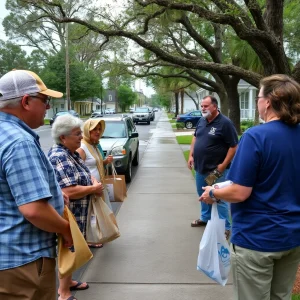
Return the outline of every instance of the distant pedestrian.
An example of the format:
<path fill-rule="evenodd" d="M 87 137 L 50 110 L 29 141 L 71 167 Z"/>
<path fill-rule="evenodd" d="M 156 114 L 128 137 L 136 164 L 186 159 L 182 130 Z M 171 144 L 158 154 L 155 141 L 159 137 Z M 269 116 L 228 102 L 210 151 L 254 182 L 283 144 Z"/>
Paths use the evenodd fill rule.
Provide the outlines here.
<path fill-rule="evenodd" d="M 0 248 L 0 299 L 11 300 L 25 299 L 38 300 L 56 300 L 56 248 L 57 242 L 56 233 L 60 233 L 64 238 L 66 246 L 72 246 L 72 238 L 68 222 L 61 217 L 64 205 L 64 199 L 51 165 L 41 149 L 38 136 L 33 130 L 43 125 L 46 111 L 49 107 L 50 96 L 58 98 L 62 97 L 62 93 L 48 89 L 35 73 L 23 70 L 14 70 L 4 75 L 0 80 L 0 121 L 1 125 L 0 146 Z"/>
<path fill-rule="evenodd" d="M 288 76 L 280 74 L 267 77 L 261 80 L 259 94 L 257 98 L 258 111 L 265 124 L 250 128 L 243 135 L 227 178 L 233 182 L 231 186 L 221 189 L 215 190 L 207 186 L 200 200 L 208 204 L 212 203 L 212 199 L 221 198 L 231 203 L 232 219 L 231 257 L 235 295 L 235 299 L 242 300 L 276 299 L 281 300 L 290 300 L 292 290 L 300 260 L 300 137 L 300 85 Z"/>
<path fill-rule="evenodd" d="M 207 96 L 202 99 L 201 104 L 202 116 L 197 125 L 191 145 L 188 166 L 190 169 L 194 167 L 196 174 L 196 184 L 198 195 L 201 196 L 203 192 L 202 187 L 207 185 L 206 180 L 211 180 L 211 183 L 220 182 L 224 181 L 231 162 L 237 149 L 238 139 L 237 133 L 233 124 L 228 118 L 221 114 L 218 108 L 218 102 L 216 98 L 212 96 Z M 211 215 L 211 204 L 202 203 L 201 206 L 199 219 L 194 220 L 191 224 L 192 227 L 205 226 L 210 219 Z M 229 237 L 231 226 L 229 216 L 229 207 L 227 203 L 221 200 L 218 204 L 218 211 L 220 218 L 225 219 L 226 237 L 227 239 Z"/>

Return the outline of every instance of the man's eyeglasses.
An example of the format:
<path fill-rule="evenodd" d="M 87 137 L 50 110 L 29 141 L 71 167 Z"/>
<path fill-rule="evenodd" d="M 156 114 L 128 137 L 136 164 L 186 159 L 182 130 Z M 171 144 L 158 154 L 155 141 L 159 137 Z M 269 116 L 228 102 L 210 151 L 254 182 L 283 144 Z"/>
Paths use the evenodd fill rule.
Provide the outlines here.
<path fill-rule="evenodd" d="M 41 97 L 34 95 L 27 95 L 33 98 L 37 98 L 41 100 L 46 106 L 49 106 L 50 104 L 50 102 L 52 98 L 48 96 L 46 97 L 48 98 Z"/>

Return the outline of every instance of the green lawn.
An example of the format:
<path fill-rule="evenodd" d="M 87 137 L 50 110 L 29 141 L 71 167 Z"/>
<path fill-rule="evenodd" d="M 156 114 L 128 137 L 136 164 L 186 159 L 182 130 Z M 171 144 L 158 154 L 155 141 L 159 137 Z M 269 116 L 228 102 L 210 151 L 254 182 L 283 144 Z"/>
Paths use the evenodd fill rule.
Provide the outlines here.
<path fill-rule="evenodd" d="M 292 295 L 292 300 L 300 300 L 300 295 Z"/>
<path fill-rule="evenodd" d="M 187 162 L 189 157 L 189 152 L 191 151 L 187 150 L 183 152 L 184 156 L 186 160 Z M 195 177 L 195 170 L 193 169 L 191 170 L 194 177 Z"/>
<path fill-rule="evenodd" d="M 50 125 L 50 120 L 48 119 L 44 119 L 44 125 Z"/>
<path fill-rule="evenodd" d="M 178 144 L 189 144 L 187 145 L 191 144 L 192 140 L 194 135 L 191 132 L 191 135 L 187 135 L 177 136 L 176 137 Z"/>

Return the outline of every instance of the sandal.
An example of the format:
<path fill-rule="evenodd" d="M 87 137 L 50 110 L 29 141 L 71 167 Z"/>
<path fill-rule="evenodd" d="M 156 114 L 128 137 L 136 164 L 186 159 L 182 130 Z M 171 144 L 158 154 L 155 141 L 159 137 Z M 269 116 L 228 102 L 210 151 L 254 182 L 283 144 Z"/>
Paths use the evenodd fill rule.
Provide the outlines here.
<path fill-rule="evenodd" d="M 195 227 L 206 226 L 207 224 L 207 222 L 205 222 L 199 219 L 196 220 L 195 220 L 191 223 L 191 227 Z"/>
<path fill-rule="evenodd" d="M 85 283 L 78 281 L 76 285 L 70 287 L 70 291 L 79 290 L 85 290 L 89 288 L 89 286 L 86 282 L 86 285 L 82 287 L 79 287 Z"/>
<path fill-rule="evenodd" d="M 102 248 L 103 246 L 103 244 L 88 244 L 89 248 Z"/>

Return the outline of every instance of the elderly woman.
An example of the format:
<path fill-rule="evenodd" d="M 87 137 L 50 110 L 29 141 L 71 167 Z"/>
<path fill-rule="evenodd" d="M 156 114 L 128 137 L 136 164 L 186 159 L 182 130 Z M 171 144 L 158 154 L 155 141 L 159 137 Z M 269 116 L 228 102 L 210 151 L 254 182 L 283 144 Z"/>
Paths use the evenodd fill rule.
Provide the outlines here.
<path fill-rule="evenodd" d="M 265 124 L 251 128 L 244 133 L 227 177 L 233 184 L 222 189 L 214 189 L 209 186 L 204 188 L 205 190 L 200 200 L 210 204 L 218 198 L 231 202 L 232 222 L 231 257 L 235 295 L 235 299 L 244 300 L 276 299 L 285 300 L 291 299 L 291 294 L 300 258 L 300 136 L 300 85 L 288 76 L 280 74 L 267 77 L 261 80 L 257 104 L 260 117 L 264 120 Z"/>
<path fill-rule="evenodd" d="M 62 190 L 69 198 L 70 202 L 69 206 L 77 221 L 79 227 L 84 236 L 86 235 L 86 229 L 88 206 L 90 195 L 95 194 L 101 196 L 103 191 L 103 185 L 93 178 L 89 170 L 85 165 L 76 150 L 80 146 L 82 137 L 82 130 L 81 132 L 82 121 L 79 119 L 70 115 L 57 116 L 52 128 L 52 136 L 56 144 L 49 150 L 48 157 L 54 169 L 59 184 Z M 59 280 L 60 284 L 58 292 L 60 295 L 59 300 L 69 300 L 73 299 L 70 290 L 81 290 L 86 289 L 89 287 L 87 283 L 76 282 L 70 276 Z"/>
<path fill-rule="evenodd" d="M 78 152 L 93 176 L 100 182 L 104 183 L 104 179 L 105 173 L 104 166 L 112 162 L 114 157 L 110 154 L 104 161 L 98 147 L 99 145 L 99 141 L 105 129 L 105 124 L 104 120 L 94 119 L 90 119 L 85 122 L 83 129 L 83 138 L 80 148 L 76 150 Z M 107 191 L 108 190 L 104 189 L 103 194 L 104 199 L 107 204 L 111 207 Z"/>

